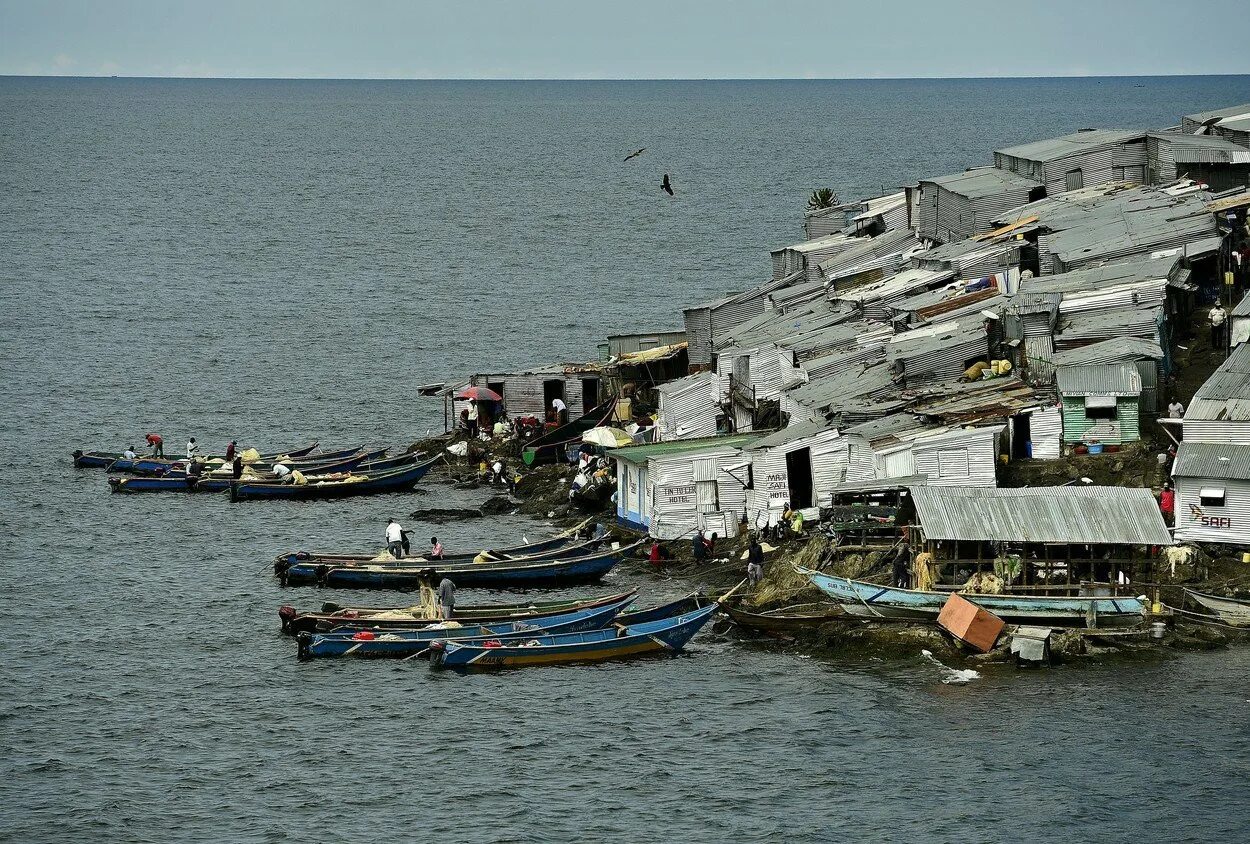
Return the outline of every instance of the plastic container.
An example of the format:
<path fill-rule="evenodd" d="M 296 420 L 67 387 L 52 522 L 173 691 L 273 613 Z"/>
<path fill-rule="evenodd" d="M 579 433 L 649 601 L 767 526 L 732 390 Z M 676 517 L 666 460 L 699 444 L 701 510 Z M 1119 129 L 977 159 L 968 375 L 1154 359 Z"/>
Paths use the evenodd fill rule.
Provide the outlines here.
<path fill-rule="evenodd" d="M 1095 454 L 1101 454 L 1103 451 L 1103 445 L 1099 443 L 1088 444 L 1088 453 L 1092 455 Z"/>
<path fill-rule="evenodd" d="M 1083 444 L 1077 444 L 1072 449 L 1073 453 L 1079 455 L 1083 455 L 1087 453 L 1089 449 Z"/>

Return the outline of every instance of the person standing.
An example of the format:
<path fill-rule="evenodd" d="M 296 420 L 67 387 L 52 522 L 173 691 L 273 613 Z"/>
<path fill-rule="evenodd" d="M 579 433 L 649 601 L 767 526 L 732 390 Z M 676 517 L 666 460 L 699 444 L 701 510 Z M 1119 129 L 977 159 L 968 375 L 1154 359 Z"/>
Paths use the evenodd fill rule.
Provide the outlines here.
<path fill-rule="evenodd" d="M 439 615 L 441 619 L 451 619 L 454 613 L 455 597 L 455 583 L 444 575 L 440 581 L 437 590 L 437 600 Z"/>
<path fill-rule="evenodd" d="M 243 462 L 240 454 L 236 454 L 231 462 L 231 468 L 232 478 L 235 480 L 239 480 L 243 473 Z"/>
<path fill-rule="evenodd" d="M 190 437 L 187 443 L 186 450 L 186 457 L 189 462 L 199 456 L 200 450 L 195 437 Z"/>
<path fill-rule="evenodd" d="M 905 589 L 910 588 L 910 575 L 907 564 L 907 551 L 905 547 L 900 546 L 896 552 L 893 561 L 893 568 L 892 573 L 894 586 Z"/>
<path fill-rule="evenodd" d="M 228 445 L 225 454 L 225 461 L 229 463 L 233 461 L 237 451 L 237 442 L 233 440 Z"/>
<path fill-rule="evenodd" d="M 163 438 L 159 435 L 155 433 L 148 433 L 145 438 L 147 444 L 151 447 L 152 451 L 151 456 L 164 458 L 163 443 Z"/>
<path fill-rule="evenodd" d="M 1175 502 L 1175 492 L 1172 488 L 1170 482 L 1164 482 L 1160 497 L 1160 510 L 1165 522 L 1169 526 L 1174 526 Z"/>
<path fill-rule="evenodd" d="M 387 550 L 395 559 L 403 559 L 402 538 L 402 528 L 394 519 L 390 519 L 385 530 L 385 537 L 387 544 Z"/>
<path fill-rule="evenodd" d="M 479 413 L 478 404 L 475 400 L 470 402 L 467 419 L 469 436 L 472 439 L 477 439 L 479 434 Z"/>
<path fill-rule="evenodd" d="M 651 566 L 658 569 L 662 564 L 662 550 L 658 539 L 654 539 L 650 548 L 648 559 Z"/>
<path fill-rule="evenodd" d="M 444 547 L 437 537 L 431 537 L 430 541 L 431 545 L 430 559 L 443 560 L 445 555 Z"/>
<path fill-rule="evenodd" d="M 1225 346 L 1224 339 L 1224 329 L 1227 317 L 1227 313 L 1218 300 L 1209 312 L 1209 317 L 1211 329 L 1211 346 L 1213 351 L 1222 352 Z"/>
<path fill-rule="evenodd" d="M 561 426 L 567 422 L 567 407 L 565 403 L 562 399 L 557 397 L 553 399 L 551 404 L 554 415 L 554 421 L 557 426 Z"/>
<path fill-rule="evenodd" d="M 748 551 L 747 577 L 750 585 L 754 586 L 762 580 L 763 572 L 764 553 L 758 535 L 753 535 L 750 540 Z"/>
<path fill-rule="evenodd" d="M 1168 405 L 1168 412 L 1169 418 L 1178 419 L 1182 419 L 1184 414 L 1184 406 L 1178 399 L 1174 398 Z"/>
<path fill-rule="evenodd" d="M 702 530 L 696 530 L 692 539 L 692 550 L 693 558 L 696 563 L 701 563 L 705 561 L 707 557 L 706 544 Z"/>

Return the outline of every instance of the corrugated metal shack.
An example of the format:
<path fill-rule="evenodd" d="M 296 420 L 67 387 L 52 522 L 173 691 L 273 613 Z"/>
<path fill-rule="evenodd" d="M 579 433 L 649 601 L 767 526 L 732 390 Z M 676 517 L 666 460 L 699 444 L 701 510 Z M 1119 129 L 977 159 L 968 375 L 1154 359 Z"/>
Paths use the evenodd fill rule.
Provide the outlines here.
<path fill-rule="evenodd" d="M 577 364 L 565 363 L 536 368 L 520 372 L 480 374 L 471 377 L 470 385 L 488 387 L 501 395 L 507 412 L 511 417 L 532 416 L 543 418 L 553 399 L 559 398 L 567 404 L 569 417 L 573 418 L 593 409 L 600 403 L 601 381 L 601 366 L 596 363 Z M 456 400 L 453 409 L 456 416 L 469 404 L 463 400 Z"/>
<path fill-rule="evenodd" d="M 630 446 L 609 452 L 617 464 L 618 491 L 617 514 L 621 524 L 646 531 L 655 538 L 670 540 L 691 536 L 699 529 L 714 531 L 725 537 L 735 536 L 740 521 L 745 512 L 749 462 L 742 450 L 759 438 L 751 435 L 734 436 Z"/>
<path fill-rule="evenodd" d="M 991 356 L 990 341 L 985 324 L 986 318 L 977 313 L 960 319 L 936 323 L 897 334 L 887 344 L 886 359 L 908 389 L 959 378 L 969 367 L 978 362 L 988 362 Z"/>
<path fill-rule="evenodd" d="M 638 333 L 609 335 L 606 344 L 606 355 L 601 354 L 601 360 L 619 357 L 624 354 L 646 351 L 650 349 L 678 344 L 686 342 L 686 335 L 684 330 L 664 330 Z"/>
<path fill-rule="evenodd" d="M 1150 490 L 1091 486 L 1037 487 L 1015 489 L 929 486 L 909 487 L 909 501 L 915 507 L 913 545 L 922 544 L 934 557 L 942 583 L 962 582 L 959 572 L 994 570 L 996 561 L 1018 556 L 1022 566 L 1021 585 L 1045 584 L 1078 587 L 1084 579 L 1113 583 L 1118 570 L 1138 580 L 1137 567 L 1148 563 L 1150 546 L 1168 546 L 1174 543 Z"/>
<path fill-rule="evenodd" d="M 775 526 L 787 506 L 801 510 L 807 520 L 818 521 L 820 505 L 829 503 L 831 490 L 845 479 L 847 464 L 847 441 L 826 421 L 797 423 L 772 433 L 753 443 L 747 450 L 751 463 L 751 483 L 747 493 L 747 522 L 754 527 L 766 522 Z"/>
<path fill-rule="evenodd" d="M 1182 441 L 1179 446 L 1173 470 L 1176 492 L 1176 538 L 1180 541 L 1250 545 L 1250 446 Z"/>
<path fill-rule="evenodd" d="M 988 239 L 978 237 L 954 241 L 912 255 L 912 264 L 919 268 L 931 270 L 950 270 L 958 279 L 972 279 L 1019 267 L 1021 243 L 1007 237 Z"/>
<path fill-rule="evenodd" d="M 724 409 L 720 403 L 718 375 L 714 372 L 705 371 L 666 383 L 657 387 L 656 441 L 686 440 L 714 436 L 725 428 Z"/>
<path fill-rule="evenodd" d="M 1045 196 L 1045 188 L 1037 181 L 996 167 L 979 167 L 955 174 L 919 181 L 917 235 L 941 243 L 962 240 L 978 233 L 993 230 L 995 221 L 1009 210 Z"/>
<path fill-rule="evenodd" d="M 684 341 L 670 345 L 650 347 L 640 351 L 624 352 L 613 358 L 603 367 L 603 382 L 607 389 L 607 393 L 618 397 L 618 418 L 623 420 L 657 412 L 659 404 L 658 386 L 683 378 L 688 370 L 687 345 Z"/>
<path fill-rule="evenodd" d="M 1056 367 L 1056 378 L 1063 409 L 1064 443 L 1095 442 L 1106 444 L 1119 444 L 1140 440 L 1139 411 L 1142 384 L 1135 365 L 1128 363 L 1113 364 L 1091 364 Z"/>
<path fill-rule="evenodd" d="M 1184 415 L 1183 429 L 1185 441 L 1244 445 L 1250 445 L 1250 344 L 1241 344 L 1234 348 L 1230 355 L 1195 393 Z"/>
<path fill-rule="evenodd" d="M 801 271 L 765 284 L 709 303 L 685 309 L 683 313 L 691 369 L 710 367 L 714 361 L 714 347 L 719 338 L 736 327 L 763 313 L 768 305 L 770 295 L 775 291 L 783 289 L 803 280 Z"/>
<path fill-rule="evenodd" d="M 1196 135 L 1200 134 L 1221 137 L 1246 148 L 1250 148 L 1250 103 L 1183 116 L 1180 130 L 1186 134 Z"/>
<path fill-rule="evenodd" d="M 893 304 L 914 295 L 943 285 L 953 277 L 954 273 L 948 270 L 932 270 L 909 268 L 885 278 L 848 289 L 838 287 L 836 282 L 830 285 L 830 298 L 856 307 L 864 318 L 881 322 L 889 322 L 891 314 L 890 309 Z"/>
<path fill-rule="evenodd" d="M 1250 341 L 1250 296 L 1243 296 L 1230 313 L 1231 335 L 1231 344 L 1236 345 Z"/>
<path fill-rule="evenodd" d="M 1152 182 L 1166 183 L 1183 177 L 1207 184 L 1212 191 L 1221 191 L 1250 184 L 1250 149 L 1224 137 L 1159 132 L 1150 134 L 1147 139 Z"/>
<path fill-rule="evenodd" d="M 994 165 L 1044 184 L 1048 196 L 1113 181 L 1145 182 L 1147 161 L 1146 132 L 1142 130 L 1085 129 L 1068 135 L 1001 149 L 994 152 Z"/>
<path fill-rule="evenodd" d="M 1159 399 L 1159 384 L 1162 376 L 1166 374 L 1164 350 L 1155 341 L 1130 337 L 1119 337 L 1056 353 L 1053 358 L 1055 366 L 1066 366 L 1086 364 L 1115 364 L 1129 362 L 1136 366 L 1142 383 L 1141 410 L 1147 413 L 1158 413 L 1160 408 Z"/>

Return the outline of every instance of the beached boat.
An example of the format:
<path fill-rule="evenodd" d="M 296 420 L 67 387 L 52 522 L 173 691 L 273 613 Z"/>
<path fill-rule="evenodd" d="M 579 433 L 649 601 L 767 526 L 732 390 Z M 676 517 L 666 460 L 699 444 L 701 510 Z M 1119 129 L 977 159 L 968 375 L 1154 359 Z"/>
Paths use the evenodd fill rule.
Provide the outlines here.
<path fill-rule="evenodd" d="M 427 651 L 432 641 L 504 641 L 516 637 L 527 637 L 542 633 L 552 634 L 599 630 L 608 625 L 633 598 L 631 596 L 612 604 L 534 619 L 494 623 L 420 628 L 400 631 L 392 630 L 376 632 L 365 630 L 324 633 L 299 633 L 298 638 L 298 657 L 303 660 L 321 657 L 355 656 L 360 657 L 403 657 L 418 656 Z"/>
<path fill-rule="evenodd" d="M 583 545 L 586 541 L 568 536 L 558 536 L 543 541 L 500 549 L 448 554 L 440 561 L 431 560 L 419 554 L 393 561 L 376 561 L 377 553 L 339 553 L 298 551 L 279 554 L 273 562 L 276 575 L 294 565 L 350 565 L 354 564 L 414 566 L 418 564 L 446 566 L 452 564 L 471 563 L 480 556 L 484 555 L 492 560 L 514 560 L 524 558 L 536 558 L 565 549 Z"/>
<path fill-rule="evenodd" d="M 847 614 L 837 603 L 812 603 L 789 606 L 758 612 L 753 612 L 743 609 L 740 604 L 726 603 L 722 609 L 738 626 L 750 631 L 777 637 L 791 637 L 810 632 L 829 622 L 847 619 Z"/>
<path fill-rule="evenodd" d="M 417 452 L 407 452 L 392 457 L 380 456 L 373 458 L 368 458 L 358 467 L 362 472 L 373 471 L 383 471 L 413 464 L 419 461 L 424 455 Z"/>
<path fill-rule="evenodd" d="M 1010 624 L 1048 625 L 1060 627 L 1091 627 L 1133 624 L 1141 621 L 1145 607 L 1142 598 L 1126 596 L 1068 597 L 1032 596 L 1008 594 L 959 594 Z M 885 619 L 935 621 L 949 597 L 949 593 L 903 589 L 864 582 L 822 573 L 796 566 L 797 570 L 822 591 L 839 603 L 849 615 Z"/>
<path fill-rule="evenodd" d="M 109 468 L 118 465 L 113 471 L 128 471 L 132 461 L 128 460 L 119 452 L 91 451 L 74 451 L 73 456 L 75 466 L 79 468 Z M 285 456 L 292 458 L 300 458 L 311 454 L 317 447 L 319 443 L 315 442 L 308 446 L 293 450 L 276 452 L 261 455 L 261 459 L 273 459 Z M 225 459 L 219 456 L 215 459 Z"/>
<path fill-rule="evenodd" d="M 675 600 L 656 606 L 630 611 L 621 615 L 616 619 L 618 624 L 629 625 L 640 624 L 665 619 L 692 612 L 714 604 L 715 602 L 700 593 L 692 593 Z"/>
<path fill-rule="evenodd" d="M 611 418 L 616 406 L 616 400 L 612 399 L 594 408 L 585 414 L 526 443 L 521 456 L 527 465 L 533 466 L 562 460 L 569 445 L 582 443 L 582 436 L 585 432 L 606 422 Z"/>
<path fill-rule="evenodd" d="M 221 492 L 229 489 L 232 479 L 229 473 L 213 472 L 203 474 L 193 482 L 189 482 L 190 476 L 183 470 L 176 470 L 160 476 L 148 475 L 121 476 L 113 475 L 107 478 L 113 492 Z M 312 464 L 306 467 L 297 465 L 296 468 L 307 476 L 310 482 L 315 482 L 321 477 L 361 470 L 366 454 L 358 454 L 351 457 L 324 464 Z M 248 482 L 276 484 L 284 483 L 274 475 L 256 477 Z"/>
<path fill-rule="evenodd" d="M 337 566 L 328 564 L 291 566 L 279 575 L 283 585 L 314 584 L 327 587 L 413 590 L 420 587 L 423 580 L 433 584 L 443 577 L 448 577 L 460 588 L 472 587 L 493 588 L 524 588 L 593 583 L 602 578 L 622 559 L 632 554 L 645 543 L 640 541 L 627 546 L 605 549 L 567 558 L 516 560 L 441 565 L 426 563 L 410 567 L 398 567 L 388 564 Z"/>
<path fill-rule="evenodd" d="M 1184 588 L 1185 595 L 1217 617 L 1222 623 L 1239 627 L 1250 627 L 1250 601 L 1218 596 L 1190 589 Z"/>
<path fill-rule="evenodd" d="M 288 483 L 278 484 L 262 482 L 232 481 L 229 488 L 230 500 L 234 502 L 257 500 L 311 500 L 380 494 L 410 490 L 425 476 L 435 463 L 442 459 L 441 455 L 424 462 L 391 470 L 366 474 L 353 474 L 341 480 L 326 480 L 301 484 Z"/>
<path fill-rule="evenodd" d="M 718 606 L 714 604 L 669 618 L 587 632 L 535 635 L 488 642 L 459 642 L 452 640 L 437 640 L 430 645 L 431 668 L 449 668 L 466 671 L 479 671 L 513 667 L 606 661 L 662 652 L 673 653 L 680 651 L 707 622 Z"/>
<path fill-rule="evenodd" d="M 284 634 L 294 634 L 304 632 L 328 632 L 339 629 L 411 629 L 440 623 L 443 619 L 429 619 L 420 615 L 421 606 L 387 607 L 345 607 L 327 603 L 318 611 L 301 612 L 290 606 L 279 607 L 278 612 Z M 509 621 L 520 621 L 599 607 L 634 598 L 636 590 L 594 598 L 457 606 L 452 619 L 461 623 L 491 623 Z"/>

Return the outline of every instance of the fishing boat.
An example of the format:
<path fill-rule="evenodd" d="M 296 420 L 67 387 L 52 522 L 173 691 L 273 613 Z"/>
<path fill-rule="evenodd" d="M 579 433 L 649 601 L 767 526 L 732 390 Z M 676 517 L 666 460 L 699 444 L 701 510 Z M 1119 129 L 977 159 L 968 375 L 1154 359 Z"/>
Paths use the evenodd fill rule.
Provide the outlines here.
<path fill-rule="evenodd" d="M 724 612 L 740 627 L 753 632 L 776 637 L 793 637 L 811 632 L 832 621 L 847 620 L 847 615 L 839 605 L 832 603 L 808 603 L 755 612 L 748 611 L 736 603 L 726 603 L 723 607 Z"/>
<path fill-rule="evenodd" d="M 79 450 L 73 453 L 74 465 L 78 468 L 108 468 L 116 466 L 115 471 L 129 471 L 128 467 L 132 462 L 119 452 L 91 451 L 84 452 Z M 265 455 L 261 455 L 261 459 L 273 459 L 281 457 L 300 458 L 311 454 L 317 447 L 319 443 L 315 442 L 308 446 L 293 450 L 275 452 Z"/>
<path fill-rule="evenodd" d="M 275 463 L 280 462 L 292 469 L 298 469 L 305 473 L 329 474 L 330 467 L 349 461 L 360 463 L 383 458 L 387 452 L 386 448 L 367 451 L 362 448 L 311 455 L 297 458 L 283 455 L 278 458 L 260 458 L 246 465 L 254 472 L 269 472 Z M 132 474 L 148 476 L 165 476 L 185 473 L 187 459 L 138 458 L 128 463 L 120 462 L 111 467 L 109 471 L 125 471 Z M 224 458 L 212 457 L 204 460 L 204 465 L 215 471 L 229 469 Z"/>
<path fill-rule="evenodd" d="M 627 546 L 605 549 L 574 557 L 536 560 L 513 560 L 445 565 L 429 564 L 407 567 L 398 567 L 387 564 L 291 566 L 279 575 L 283 586 L 312 583 L 327 587 L 413 590 L 424 583 L 435 583 L 444 576 L 450 578 L 458 587 L 507 588 L 547 587 L 597 582 L 624 558 L 632 554 L 645 543 L 640 541 Z"/>
<path fill-rule="evenodd" d="M 466 642 L 451 640 L 437 640 L 430 644 L 431 668 L 449 668 L 466 671 L 481 671 L 513 667 L 606 661 L 656 653 L 677 653 L 706 624 L 718 607 L 713 604 L 696 610 L 667 618 L 587 632 L 544 634 L 481 642 Z"/>
<path fill-rule="evenodd" d="M 585 414 L 526 443 L 522 453 L 522 457 L 526 465 L 532 466 L 555 462 L 561 459 L 569 445 L 582 442 L 582 435 L 587 431 L 608 421 L 615 411 L 616 401 L 614 398 L 601 404 Z"/>
<path fill-rule="evenodd" d="M 109 476 L 108 480 L 113 492 L 221 492 L 229 489 L 232 478 L 228 471 L 209 472 L 190 482 L 191 477 L 183 470 L 175 470 L 162 475 Z M 306 475 L 310 483 L 330 476 L 357 470 L 364 465 L 366 454 L 357 454 L 345 459 L 341 459 L 325 464 L 296 465 L 297 470 Z M 255 477 L 248 482 L 277 484 L 283 482 L 274 475 Z"/>
<path fill-rule="evenodd" d="M 640 624 L 665 619 L 695 611 L 716 603 L 700 593 L 692 593 L 675 600 L 655 606 L 631 611 L 618 616 L 617 623 L 627 625 Z"/>
<path fill-rule="evenodd" d="M 440 623 L 443 619 L 431 619 L 421 616 L 421 606 L 389 607 L 343 607 L 328 602 L 318 611 L 301 612 L 291 606 L 279 606 L 278 613 L 284 633 L 293 634 L 304 632 L 329 632 L 340 629 L 411 629 Z M 594 598 L 457 606 L 452 619 L 461 623 L 492 623 L 510 621 L 520 621 L 600 607 L 633 598 L 637 590 Z"/>
<path fill-rule="evenodd" d="M 448 554 L 440 561 L 431 560 L 419 555 L 394 561 L 402 566 L 412 566 L 418 564 L 445 566 L 451 564 L 472 563 L 479 557 L 484 556 L 491 560 L 514 560 L 524 558 L 534 558 L 564 549 L 584 544 L 583 540 L 568 536 L 558 536 L 543 541 L 494 550 Z M 298 551 L 280 554 L 273 560 L 276 575 L 296 564 L 313 566 L 322 565 L 384 564 L 376 559 L 378 553 L 339 553 Z"/>
<path fill-rule="evenodd" d="M 381 494 L 410 490 L 426 475 L 436 462 L 442 459 L 440 455 L 424 462 L 381 472 L 362 474 L 352 474 L 345 478 L 298 484 L 292 483 L 276 484 L 263 482 L 231 481 L 229 489 L 231 502 L 257 500 L 308 500 Z"/>
<path fill-rule="evenodd" d="M 1211 613 L 1221 622 L 1228 625 L 1238 627 L 1250 627 L 1250 601 L 1218 596 L 1184 587 L 1184 592 L 1187 597 Z"/>
<path fill-rule="evenodd" d="M 1145 606 L 1143 598 L 1124 596 L 1060 597 L 1003 594 L 959 594 L 963 597 L 994 614 L 1007 623 L 1065 627 L 1121 626 L 1141 622 Z M 869 583 L 822 573 L 796 566 L 797 570 L 828 596 L 835 599 L 849 615 L 880 619 L 935 621 L 949 597 L 949 593 L 905 589 Z"/>
<path fill-rule="evenodd" d="M 417 452 L 406 452 L 399 455 L 391 457 L 380 456 L 373 459 L 366 459 L 358 468 L 363 472 L 370 472 L 383 471 L 415 464 L 423 455 Z"/>
<path fill-rule="evenodd" d="M 304 660 L 320 657 L 356 656 L 361 657 L 405 657 L 418 656 L 427 651 L 432 641 L 504 641 L 517 636 L 527 637 L 541 633 L 551 634 L 598 630 L 608 625 L 633 598 L 631 596 L 611 604 L 542 618 L 485 624 L 458 625 L 454 627 L 436 626 L 408 630 L 375 632 L 367 630 L 336 632 L 321 634 L 300 633 L 297 638 L 299 659 Z"/>

